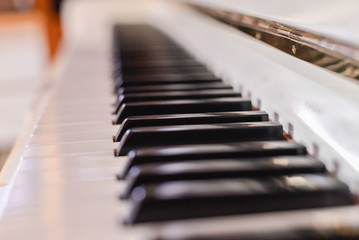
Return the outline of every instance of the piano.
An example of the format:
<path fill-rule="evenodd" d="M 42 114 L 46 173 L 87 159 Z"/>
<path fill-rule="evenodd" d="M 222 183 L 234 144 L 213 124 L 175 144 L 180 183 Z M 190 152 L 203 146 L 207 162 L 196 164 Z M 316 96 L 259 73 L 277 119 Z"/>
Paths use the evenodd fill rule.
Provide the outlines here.
<path fill-rule="evenodd" d="M 283 1 L 219 1 L 203 0 L 181 1 L 107 1 L 67 1 L 63 7 L 64 39 L 61 52 L 31 113 L 30 119 L 0 174 L 0 237 L 7 240 L 76 239 L 200 240 L 269 239 L 359 239 L 359 151 L 357 145 L 359 133 L 358 84 L 358 32 L 355 26 L 357 3 L 353 1 L 324 1 L 295 3 Z"/>

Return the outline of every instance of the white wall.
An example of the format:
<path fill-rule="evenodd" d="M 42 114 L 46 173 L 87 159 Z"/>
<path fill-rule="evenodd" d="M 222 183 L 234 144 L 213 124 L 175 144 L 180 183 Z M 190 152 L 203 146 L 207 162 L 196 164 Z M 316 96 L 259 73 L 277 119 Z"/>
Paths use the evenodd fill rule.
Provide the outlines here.
<path fill-rule="evenodd" d="M 11 147 L 18 135 L 24 123 L 28 111 L 43 81 L 47 63 L 47 56 L 48 56 L 45 36 L 40 26 L 34 22 L 24 22 L 22 23 L 15 23 L 0 25 L 0 151 Z"/>

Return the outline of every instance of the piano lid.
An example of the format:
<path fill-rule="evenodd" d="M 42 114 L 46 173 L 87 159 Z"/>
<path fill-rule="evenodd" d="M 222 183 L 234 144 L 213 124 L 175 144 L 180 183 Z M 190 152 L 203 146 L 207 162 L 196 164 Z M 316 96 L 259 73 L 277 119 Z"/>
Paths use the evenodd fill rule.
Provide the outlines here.
<path fill-rule="evenodd" d="M 227 9 L 220 6 L 213 6 L 213 4 L 204 5 L 204 1 L 199 2 L 190 3 L 190 5 L 202 12 L 222 22 L 256 38 L 276 48 L 300 59 L 334 72 L 338 73 L 350 78 L 359 80 L 359 48 L 355 45 L 339 39 L 331 37 L 323 33 L 303 27 L 301 28 L 294 25 L 290 25 L 283 19 L 279 16 L 277 21 L 267 16 L 261 16 L 257 13 L 244 13 L 235 9 Z"/>
<path fill-rule="evenodd" d="M 359 16 L 357 10 L 359 6 L 359 2 L 355 0 L 346 0 L 342 1 L 334 0 L 321 0 L 313 1 L 309 0 L 295 1 L 275 0 L 269 1 L 247 0 L 224 0 L 220 1 L 214 0 L 185 0 L 193 3 L 221 9 L 270 20 L 282 23 L 318 34 L 354 45 L 359 46 Z"/>

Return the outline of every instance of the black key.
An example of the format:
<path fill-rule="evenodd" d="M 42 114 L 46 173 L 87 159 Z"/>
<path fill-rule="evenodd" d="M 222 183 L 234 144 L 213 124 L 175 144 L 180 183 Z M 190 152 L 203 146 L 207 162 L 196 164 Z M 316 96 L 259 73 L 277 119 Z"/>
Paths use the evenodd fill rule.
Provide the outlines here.
<path fill-rule="evenodd" d="M 120 50 L 121 56 L 124 56 L 124 58 L 130 54 L 136 53 L 139 52 L 168 52 L 172 53 L 179 52 L 183 52 L 184 50 L 180 47 L 172 42 L 169 41 L 161 36 L 157 34 L 145 35 L 141 34 L 142 37 L 145 37 L 149 39 L 146 41 L 140 41 L 134 42 L 136 41 L 134 37 L 131 37 L 127 39 L 126 38 L 122 38 L 120 44 L 123 46 L 120 46 Z"/>
<path fill-rule="evenodd" d="M 123 94 L 133 93 L 152 92 L 160 92 L 181 91 L 188 91 L 209 90 L 220 89 L 225 90 L 229 90 L 233 89 L 232 86 L 224 84 L 225 83 L 219 82 L 218 83 L 188 84 L 171 84 L 153 85 L 139 86 L 119 88 L 117 93 L 118 95 Z"/>
<path fill-rule="evenodd" d="M 154 38 L 148 41 L 148 45 L 147 43 L 145 47 L 143 42 L 137 42 L 133 44 L 128 44 L 121 49 L 117 49 L 114 56 L 118 60 L 124 61 L 131 60 L 141 60 L 139 61 L 149 60 L 178 58 L 181 59 L 193 59 L 193 57 L 179 47 L 175 45 L 166 39 L 161 39 L 161 42 L 156 42 Z M 156 51 L 152 50 L 150 45 L 167 45 L 165 46 L 156 46 Z M 133 39 L 128 41 L 134 41 Z"/>
<path fill-rule="evenodd" d="M 206 68 L 202 65 L 194 60 L 195 59 L 187 55 L 182 54 L 174 54 L 172 55 L 168 54 L 166 55 L 157 55 L 147 56 L 129 57 L 125 57 L 125 58 L 121 57 L 121 61 L 117 62 L 122 64 L 117 66 L 119 66 L 118 70 L 123 68 L 120 66 L 126 66 L 126 63 L 134 64 L 132 63 L 136 62 L 140 62 L 144 63 L 149 64 L 149 62 L 158 63 L 166 61 L 171 62 L 179 62 L 177 63 L 185 62 L 189 62 L 191 61 L 196 64 L 192 65 L 185 65 L 181 66 L 184 67 L 188 69 L 197 69 L 206 70 Z M 166 66 L 169 68 L 175 68 L 172 66 Z M 177 71 L 177 73 L 184 73 L 181 71 Z M 208 70 L 204 72 L 211 73 Z M 131 67 L 129 68 L 133 68 L 135 67 Z"/>
<path fill-rule="evenodd" d="M 177 77 L 170 78 L 160 79 L 162 78 L 154 79 L 149 79 L 144 81 L 140 80 L 127 81 L 123 81 L 122 78 L 116 79 L 116 88 L 132 86 L 152 85 L 171 84 L 183 84 L 212 83 L 221 83 L 222 81 L 221 79 L 211 76 L 202 76 L 194 77 L 182 78 L 175 76 Z"/>
<path fill-rule="evenodd" d="M 124 57 L 134 53 L 141 52 L 149 52 L 153 51 L 174 53 L 179 52 L 183 52 L 183 49 L 178 46 L 174 44 L 170 44 L 158 41 L 154 41 L 151 43 L 146 44 L 145 42 L 140 42 L 136 44 L 121 44 L 126 46 L 120 49 L 121 53 Z M 132 37 L 129 41 L 134 41 Z"/>
<path fill-rule="evenodd" d="M 133 75 L 154 74 L 168 74 L 189 73 L 210 73 L 210 72 L 206 67 L 202 65 L 190 66 L 183 66 L 177 67 L 179 66 L 165 67 L 166 68 L 160 67 L 145 67 L 147 68 L 142 67 L 140 72 L 138 68 L 122 68 L 120 63 L 119 63 L 115 70 L 115 76 L 120 76 L 121 74 L 125 77 Z M 152 57 L 150 58 L 154 58 L 156 57 Z"/>
<path fill-rule="evenodd" d="M 167 39 L 160 37 L 162 36 L 157 36 L 151 35 L 153 36 L 146 36 L 149 38 L 147 42 L 136 41 L 136 39 L 122 39 L 120 44 L 116 46 L 118 50 L 114 52 L 114 57 L 119 60 L 125 60 L 132 57 L 138 57 L 141 61 L 141 56 L 145 57 L 151 55 L 161 55 L 163 54 L 170 55 L 178 53 L 187 56 L 192 57 L 187 53 L 180 47 Z"/>
<path fill-rule="evenodd" d="M 139 60 L 145 60 L 149 61 L 156 60 L 154 61 L 165 59 L 175 60 L 179 59 L 180 60 L 192 59 L 194 58 L 187 53 L 183 51 L 167 52 L 166 51 L 152 52 L 149 50 L 146 51 L 143 51 L 129 52 L 126 54 L 121 53 L 121 51 L 118 51 L 118 55 L 116 56 L 120 56 L 121 60 L 121 61 L 125 61 L 130 60 L 130 61 Z"/>
<path fill-rule="evenodd" d="M 131 150 L 136 148 L 158 146 L 170 146 L 196 144 L 222 143 L 229 142 L 254 141 L 283 140 L 283 130 L 281 124 L 273 122 L 255 122 L 243 123 L 206 124 L 198 125 L 183 125 L 152 127 L 145 127 L 129 129 L 123 137 L 117 149 L 117 156 L 126 155 Z"/>
<path fill-rule="evenodd" d="M 166 56 L 180 56 L 187 57 L 182 59 L 190 59 L 193 63 L 198 64 L 200 64 L 197 62 L 192 60 L 195 60 L 180 48 L 173 45 L 161 46 L 158 44 L 156 44 L 156 49 L 152 49 L 148 46 L 141 48 L 138 44 L 130 46 L 129 46 L 125 48 L 119 49 L 114 55 L 116 60 L 123 61 L 134 59 L 132 60 L 138 60 L 142 62 L 147 59 L 152 60 L 156 60 L 157 59 L 152 57 L 155 56 L 164 56 L 161 58 L 156 58 L 159 59 L 166 59 Z M 133 67 L 139 66 L 137 65 L 133 65 Z M 177 63 L 181 63 L 183 62 L 179 62 Z M 155 50 L 156 52 L 152 51 Z M 159 61 L 154 61 L 157 62 Z M 148 64 L 150 63 L 145 63 Z"/>
<path fill-rule="evenodd" d="M 160 81 L 164 82 L 169 80 L 174 81 L 196 80 L 197 80 L 213 78 L 217 78 L 211 73 L 207 72 L 203 73 L 202 72 L 200 73 L 170 73 L 146 74 L 126 75 L 119 79 L 125 82 L 135 82 Z"/>
<path fill-rule="evenodd" d="M 132 167 L 126 179 L 126 187 L 121 196 L 123 198 L 128 198 L 132 190 L 137 186 L 144 184 L 161 183 L 170 181 L 187 180 L 223 179 L 232 178 L 255 177 L 305 173 L 324 173 L 326 170 L 325 165 L 316 159 L 304 156 L 278 156 L 280 157 L 260 158 L 226 159 L 216 159 L 197 161 L 199 160 L 165 163 L 150 163 Z"/>
<path fill-rule="evenodd" d="M 303 155 L 307 154 L 305 146 L 293 142 L 283 141 L 266 141 L 262 142 L 246 142 L 219 144 L 190 145 L 170 147 L 157 147 L 136 149 L 129 152 L 127 162 L 120 177 L 121 179 L 125 178 L 130 168 L 135 165 L 139 165 L 145 163 L 163 163 L 177 161 L 183 161 L 205 159 L 218 159 L 239 158 L 262 157 L 272 156 L 295 155 Z"/>
<path fill-rule="evenodd" d="M 131 199 L 133 203 L 129 217 L 125 219 L 125 223 L 130 224 L 142 222 L 160 221 L 190 218 L 231 215 L 285 210 L 336 206 L 353 204 L 354 202 L 347 186 L 343 183 L 328 175 L 322 174 L 300 174 L 298 175 L 287 175 L 275 177 L 265 177 L 261 178 L 220 180 L 192 181 L 177 181 L 160 184 L 150 184 L 137 187 L 131 192 Z"/>
<path fill-rule="evenodd" d="M 166 114 L 198 113 L 214 112 L 219 111 L 223 112 L 234 111 L 248 111 L 252 109 L 251 101 L 246 99 L 240 98 L 221 98 L 217 99 L 191 100 L 178 100 L 158 101 L 146 102 L 126 103 L 122 105 L 119 111 L 117 118 L 113 124 L 119 124 L 125 119 L 131 116 L 147 115 Z"/>
<path fill-rule="evenodd" d="M 239 122 L 251 122 L 268 121 L 268 114 L 264 112 L 260 111 L 244 111 L 240 112 L 223 112 L 205 113 L 183 114 L 159 115 L 137 116 L 126 118 L 122 123 L 115 137 L 115 141 L 119 142 L 126 131 L 132 128 L 138 127 L 159 126 L 183 125 L 196 124 L 205 124 Z"/>
<path fill-rule="evenodd" d="M 190 58 L 191 59 L 181 60 L 177 60 L 165 59 L 153 61 L 149 61 L 138 59 L 135 61 L 123 61 L 122 64 L 122 68 L 132 68 L 137 67 L 135 68 L 148 67 L 167 67 L 186 66 L 197 66 L 200 64 L 197 60 Z M 176 49 L 176 47 L 171 46 L 167 46 L 171 49 Z"/>
<path fill-rule="evenodd" d="M 241 97 L 241 94 L 232 90 L 198 90 L 200 91 L 180 92 L 159 92 L 143 93 L 139 93 L 127 94 L 119 96 L 119 100 L 115 112 L 117 114 L 122 104 L 130 102 L 152 101 L 169 100 L 197 99 L 223 98 L 228 97 Z"/>

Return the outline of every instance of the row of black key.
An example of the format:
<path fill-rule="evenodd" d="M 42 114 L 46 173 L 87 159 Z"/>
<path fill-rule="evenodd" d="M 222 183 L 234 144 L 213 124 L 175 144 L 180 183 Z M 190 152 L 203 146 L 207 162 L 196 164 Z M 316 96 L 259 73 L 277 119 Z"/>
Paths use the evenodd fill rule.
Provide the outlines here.
<path fill-rule="evenodd" d="M 119 145 L 115 155 L 128 155 L 127 165 L 118 173 L 118 179 L 126 181 L 126 187 L 121 197 L 124 201 L 132 201 L 131 213 L 125 221 L 126 224 L 215 216 L 333 206 L 352 204 L 353 199 L 346 185 L 327 174 L 325 167 L 321 162 L 308 156 L 304 146 L 284 140 L 282 125 L 268 121 L 268 116 L 265 112 L 253 111 L 250 100 L 244 99 L 228 85 L 224 83 L 167 37 L 151 27 L 145 26 L 117 26 L 115 30 L 115 55 L 114 88 L 119 97 L 114 110 L 116 117 L 114 124 L 118 124 L 119 129 L 114 139 Z"/>

